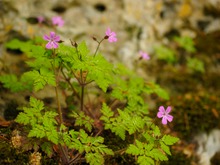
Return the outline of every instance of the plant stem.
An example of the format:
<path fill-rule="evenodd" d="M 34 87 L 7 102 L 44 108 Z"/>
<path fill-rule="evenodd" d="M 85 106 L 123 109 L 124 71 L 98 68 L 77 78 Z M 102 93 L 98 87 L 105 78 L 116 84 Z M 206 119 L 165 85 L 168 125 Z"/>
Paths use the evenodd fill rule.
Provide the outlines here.
<path fill-rule="evenodd" d="M 54 60 L 53 61 L 54 63 L 51 62 L 53 70 L 55 77 L 55 87 L 56 99 L 58 111 L 59 117 L 60 122 L 59 120 L 59 124 L 60 126 L 63 122 L 62 112 L 60 104 L 59 96 L 58 91 L 58 79 L 59 69 L 58 67 L 58 71 L 56 71 L 55 64 L 55 51 L 53 48 L 53 53 L 52 55 Z"/>
<path fill-rule="evenodd" d="M 83 111 L 84 107 L 83 109 L 84 103 L 84 83 L 82 70 L 80 70 L 80 74 L 81 82 L 80 80 L 81 84 L 80 83 L 81 87 L 81 99 L 80 103 L 81 107 L 81 111 Z"/>
<path fill-rule="evenodd" d="M 69 85 L 73 92 L 76 97 L 80 100 L 80 96 L 79 95 L 74 88 L 70 81 L 71 80 L 67 78 L 63 70 L 61 68 L 61 72 L 64 77 L 66 81 Z"/>
<path fill-rule="evenodd" d="M 66 146 L 62 146 L 60 143 L 58 146 L 61 152 L 62 156 L 61 158 L 62 162 L 63 164 L 64 162 L 64 165 L 68 163 L 69 161 L 67 150 Z"/>
<path fill-rule="evenodd" d="M 56 71 L 55 64 L 55 59 L 56 53 L 55 55 L 55 51 L 53 48 L 53 55 L 52 53 L 53 58 L 53 62 L 51 62 L 52 67 L 55 77 L 55 88 L 56 98 L 57 106 L 59 117 L 59 125 L 58 129 L 59 133 L 61 131 L 62 133 L 62 130 L 60 130 L 61 125 L 63 124 L 63 120 L 61 107 L 60 102 L 58 91 L 58 83 L 59 71 L 61 66 L 60 65 Z M 60 143 L 58 146 L 61 153 L 61 164 L 65 165 L 66 164 L 69 162 L 68 153 L 66 146 L 62 146 Z"/>
<path fill-rule="evenodd" d="M 101 41 L 97 41 L 98 43 L 98 45 L 94 54 L 93 57 L 95 57 L 97 53 L 101 43 L 102 43 L 103 39 L 104 41 L 105 39 L 104 37 Z"/>
<path fill-rule="evenodd" d="M 59 97 L 58 92 L 58 86 L 56 81 L 55 91 L 56 93 L 56 99 L 58 108 L 58 112 L 60 121 L 60 126 L 63 122 L 62 111 L 61 109 Z"/>

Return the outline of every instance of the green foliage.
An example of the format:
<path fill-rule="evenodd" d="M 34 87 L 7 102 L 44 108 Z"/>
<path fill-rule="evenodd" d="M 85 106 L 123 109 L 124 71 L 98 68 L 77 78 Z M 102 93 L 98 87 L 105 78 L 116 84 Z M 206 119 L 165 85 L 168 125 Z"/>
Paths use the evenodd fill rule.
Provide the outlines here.
<path fill-rule="evenodd" d="M 72 114 L 70 116 L 75 118 L 75 126 L 83 126 L 88 130 L 91 132 L 93 123 L 94 123 L 94 120 L 90 117 L 86 115 L 82 112 L 76 113 L 77 112 L 72 112 Z"/>
<path fill-rule="evenodd" d="M 61 115 L 61 111 L 70 107 L 68 100 L 67 103 L 67 108 L 60 107 L 58 102 L 57 113 L 49 107 L 45 107 L 43 102 L 32 97 L 30 98 L 29 105 L 23 108 L 23 112 L 19 113 L 15 121 L 24 125 L 28 132 L 28 138 L 41 140 L 38 144 L 45 153 L 51 157 L 54 151 L 53 150 L 54 145 L 67 149 L 66 157 L 70 157 L 70 154 L 76 154 L 75 160 L 85 158 L 87 163 L 94 165 L 104 164 L 106 155 L 114 155 L 114 153 L 105 143 L 104 138 L 100 136 L 98 131 L 103 131 L 93 122 L 99 120 L 104 129 L 110 131 L 125 141 L 127 148 L 126 153 L 137 157 L 137 163 L 143 165 L 147 164 L 151 165 L 158 161 L 163 161 L 167 160 L 166 154 L 171 155 L 169 147 L 179 140 L 169 135 L 162 135 L 158 126 L 154 125 L 151 118 L 148 115 L 148 105 L 146 101 L 147 96 L 153 93 L 164 99 L 169 99 L 168 93 L 158 85 L 151 82 L 147 82 L 141 77 L 121 64 L 114 65 L 107 61 L 101 53 L 91 54 L 85 42 L 82 42 L 73 46 L 67 46 L 61 43 L 57 49 L 47 50 L 40 45 L 43 43 L 42 39 L 37 38 L 32 41 L 25 41 L 13 40 L 5 44 L 6 48 L 14 49 L 18 49 L 25 53 L 29 59 L 25 62 L 30 66 L 30 71 L 24 72 L 19 78 L 14 75 L 1 75 L 0 80 L 4 87 L 9 89 L 13 92 L 17 92 L 26 90 L 35 91 L 42 90 L 48 85 L 53 86 L 57 91 L 61 84 L 65 88 L 60 88 L 71 100 L 71 104 L 76 104 L 75 107 L 81 106 L 81 110 L 87 108 L 90 104 L 96 111 L 100 110 L 100 113 L 92 115 L 86 111 L 75 111 L 71 114 L 67 114 L 74 123 L 70 122 L 64 118 L 63 122 L 59 123 L 66 112 Z M 173 63 L 176 59 L 174 52 L 162 46 L 155 49 L 158 56 L 158 58 Z M 87 93 L 89 97 L 89 92 L 96 95 L 89 105 L 84 98 Z M 106 104 L 113 100 L 117 101 L 122 106 L 118 107 L 112 107 Z M 102 96 L 102 101 L 98 102 L 93 100 L 99 100 L 98 96 Z M 56 100 L 59 99 L 58 93 L 56 93 Z M 135 143 L 126 140 L 131 138 Z M 102 109 L 98 108 L 102 103 Z M 91 86 L 91 90 L 86 88 Z M 60 120 L 56 120 L 58 115 Z"/>
<path fill-rule="evenodd" d="M 14 39 L 10 41 L 5 44 L 5 47 L 11 49 L 17 49 L 22 51 L 23 52 L 27 52 L 31 50 L 31 47 L 33 43 L 32 41 L 21 41 L 17 39 Z"/>
<path fill-rule="evenodd" d="M 27 75 L 28 74 L 23 74 L 20 78 L 19 80 L 16 75 L 12 74 L 7 74 L 9 75 L 4 75 L 0 76 L 0 82 L 3 83 L 3 86 L 8 89 L 9 89 L 13 92 L 18 92 L 27 90 L 31 91 L 33 88 L 33 83 L 32 78 Z"/>
<path fill-rule="evenodd" d="M 59 53 L 60 56 L 64 62 L 70 63 L 71 69 L 76 73 L 80 71 L 84 71 L 84 72 L 88 73 L 87 76 L 88 81 L 95 81 L 98 86 L 105 92 L 106 91 L 108 86 L 112 83 L 112 73 L 113 65 L 106 60 L 101 54 L 98 54 L 94 57 L 90 55 L 87 47 L 85 43 L 86 42 L 83 42 L 79 44 L 77 48 L 73 47 L 70 47 L 61 45 Z"/>
<path fill-rule="evenodd" d="M 158 127 L 154 125 L 151 126 L 152 130 L 150 132 L 150 130 L 142 134 L 145 139 L 144 141 L 135 140 L 135 144 L 130 144 L 126 151 L 126 153 L 136 156 L 137 156 L 138 161 L 137 161 L 140 165 L 145 164 L 154 165 L 155 163 L 155 161 L 167 161 L 168 159 L 165 153 L 169 155 L 171 155 L 169 145 L 172 145 L 178 141 L 179 139 L 175 137 L 168 135 L 161 136 L 161 134 Z M 159 143 L 160 145 L 158 146 L 157 144 Z"/>
<path fill-rule="evenodd" d="M 144 106 L 144 96 L 149 95 L 147 94 L 155 93 L 160 97 L 164 99 L 169 99 L 169 96 L 167 92 L 158 85 L 154 83 L 146 82 L 145 82 L 143 78 L 137 76 L 134 72 L 128 71 L 127 70 L 127 69 L 120 65 L 118 65 L 118 67 L 114 70 L 116 75 L 118 75 L 114 77 L 114 84 L 113 89 L 111 93 L 111 96 L 122 101 L 125 100 L 127 101 L 129 105 L 133 105 L 135 104 L 136 106 L 140 104 L 143 106 Z"/>
<path fill-rule="evenodd" d="M 51 54 L 51 52 L 50 51 L 46 52 L 46 50 L 41 46 L 37 45 L 33 45 L 32 44 L 31 49 L 27 54 L 30 59 L 27 61 L 26 62 L 29 66 L 37 70 L 39 70 L 43 67 L 44 68 L 48 68 L 48 69 L 52 67 L 51 65 L 52 63 L 52 59 L 50 58 Z"/>
<path fill-rule="evenodd" d="M 169 96 L 167 92 L 158 85 L 152 82 L 148 82 L 150 83 L 147 83 L 144 89 L 145 92 L 149 94 L 155 93 L 160 97 L 166 100 L 170 99 L 169 98 Z"/>
<path fill-rule="evenodd" d="M 79 151 L 79 153 L 85 153 L 85 157 L 88 164 L 95 165 L 104 164 L 104 155 L 112 155 L 114 154 L 112 150 L 108 148 L 107 147 L 107 146 L 103 144 L 104 142 L 104 138 L 99 136 L 93 137 L 88 135 L 85 131 L 81 129 L 79 132 L 77 132 L 73 130 L 69 131 L 69 133 L 64 134 L 64 140 L 68 147 L 72 148 Z"/>
<path fill-rule="evenodd" d="M 186 65 L 189 70 L 193 72 L 199 72 L 204 73 L 205 71 L 204 65 L 203 61 L 202 61 L 195 57 L 193 58 L 189 56 L 194 53 L 195 55 L 196 51 L 196 50 L 193 39 L 191 37 L 185 36 L 181 36 L 183 37 L 174 37 L 174 41 L 179 44 L 177 48 L 182 48 L 180 49 L 175 49 L 171 47 L 159 46 L 155 47 L 155 54 L 157 55 L 158 59 L 163 60 L 169 63 L 172 63 L 177 62 L 182 59 L 181 56 L 184 55 L 186 60 L 187 61 L 185 65 Z M 179 55 L 179 59 L 178 59 L 176 55 Z"/>
<path fill-rule="evenodd" d="M 190 70 L 199 72 L 204 73 L 205 72 L 204 63 L 200 60 L 196 58 L 187 58 L 187 66 Z"/>
<path fill-rule="evenodd" d="M 50 141 L 56 144 L 58 144 L 58 140 L 59 140 L 58 136 L 57 127 L 57 123 L 55 119 L 55 116 L 57 116 L 57 113 L 52 111 L 45 111 L 44 108 L 44 104 L 43 102 L 32 97 L 31 96 L 29 104 L 31 106 L 29 107 L 23 107 L 23 112 L 19 113 L 15 121 L 21 124 L 22 124 L 26 125 L 30 127 L 30 131 L 28 135 L 28 137 L 44 138 L 44 137 L 48 139 Z"/>
<path fill-rule="evenodd" d="M 54 86 L 56 85 L 55 78 L 55 77 L 52 71 L 50 71 L 45 68 L 41 68 L 39 71 L 35 70 L 27 72 L 26 74 L 30 77 L 32 77 L 33 81 L 34 81 L 33 86 L 34 84 L 34 90 L 37 91 L 44 88 L 46 84 L 48 84 Z"/>
<path fill-rule="evenodd" d="M 187 36 L 182 36 L 184 37 L 175 37 L 174 40 L 178 43 L 180 47 L 184 48 L 187 52 L 192 53 L 196 52 L 195 45 L 194 47 L 194 42 L 192 38 Z"/>
<path fill-rule="evenodd" d="M 154 48 L 155 52 L 156 55 L 158 59 L 163 60 L 169 63 L 172 63 L 176 61 L 175 52 L 173 50 L 162 45 L 158 46 L 157 46 Z"/>
<path fill-rule="evenodd" d="M 114 133 L 120 137 L 120 138 L 124 140 L 125 138 L 126 129 L 124 125 L 123 126 L 121 118 L 119 118 L 113 117 L 114 114 L 109 107 L 105 104 L 103 104 L 103 106 L 101 110 L 102 114 L 103 114 L 101 118 L 99 119 L 102 120 L 104 122 L 105 128 L 105 129 L 109 129 Z"/>
<path fill-rule="evenodd" d="M 44 141 L 41 145 L 42 152 L 43 150 L 50 158 L 52 156 L 53 152 L 52 146 L 53 147 L 51 143 L 45 142 Z"/>
<path fill-rule="evenodd" d="M 171 135 L 164 135 L 161 140 L 163 141 L 161 142 L 163 142 L 167 145 L 172 145 L 178 141 L 180 140 L 176 137 L 172 137 Z"/>
<path fill-rule="evenodd" d="M 129 112 L 129 109 L 126 109 L 123 111 L 119 109 L 118 108 L 118 113 L 116 116 L 109 107 L 105 104 L 103 104 L 101 111 L 103 115 L 102 116 L 100 119 L 101 120 L 105 123 L 105 129 L 109 129 L 114 133 L 120 137 L 121 139 L 125 140 L 126 130 L 130 135 L 136 133 L 134 132 L 139 131 L 143 129 L 145 125 L 147 118 L 145 117 L 140 116 L 132 112 Z"/>

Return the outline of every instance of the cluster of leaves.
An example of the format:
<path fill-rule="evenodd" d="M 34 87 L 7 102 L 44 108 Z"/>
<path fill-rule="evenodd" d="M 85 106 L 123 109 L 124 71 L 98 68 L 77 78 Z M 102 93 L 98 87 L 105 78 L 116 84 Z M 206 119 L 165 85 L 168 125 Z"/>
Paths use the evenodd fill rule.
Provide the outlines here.
<path fill-rule="evenodd" d="M 85 154 L 85 158 L 89 164 L 90 163 L 92 165 L 96 165 L 103 164 L 104 162 L 104 155 L 114 155 L 114 153 L 111 149 L 107 148 L 107 146 L 103 144 L 104 142 L 104 138 L 100 136 L 93 137 L 88 135 L 85 131 L 85 130 L 80 129 L 79 131 L 71 130 L 69 132 L 65 132 L 63 135 L 63 139 L 66 145 L 71 149 L 78 150 L 80 154 L 86 153 Z"/>
<path fill-rule="evenodd" d="M 70 130 L 69 124 L 59 123 L 63 120 L 56 119 L 61 116 L 58 107 L 58 113 L 49 107 L 45 107 L 43 102 L 32 97 L 30 99 L 29 106 L 23 108 L 23 112 L 19 114 L 15 121 L 26 126 L 29 132 L 27 137 L 41 139 L 43 143 L 41 149 L 51 156 L 53 148 L 52 145 L 58 145 L 62 147 L 66 147 L 77 155 L 66 163 L 68 163 L 79 160 L 83 156 L 87 162 L 92 165 L 99 165 L 104 163 L 105 155 L 112 155 L 115 153 L 104 144 L 104 138 L 92 131 L 99 129 L 96 126 L 95 121 L 100 120 L 105 130 L 109 130 L 118 137 L 125 141 L 127 136 L 133 136 L 135 144 L 130 144 L 128 141 L 126 152 L 127 153 L 138 157 L 138 164 L 154 164 L 155 161 L 163 161 L 168 160 L 166 154 L 171 155 L 168 145 L 172 145 L 179 140 L 174 137 L 166 135 L 161 135 L 159 128 L 153 124 L 151 119 L 148 114 L 148 107 L 145 100 L 146 96 L 153 93 L 164 99 L 169 99 L 169 94 L 158 85 L 152 82 L 146 82 L 140 77 L 120 64 L 114 65 L 108 62 L 101 53 L 92 54 L 87 47 L 86 43 L 82 42 L 73 46 L 67 46 L 61 43 L 58 49 L 54 50 L 45 50 L 41 40 L 37 40 L 24 42 L 25 41 L 13 40 L 5 45 L 11 49 L 19 49 L 25 53 L 30 59 L 26 62 L 31 70 L 24 73 L 19 78 L 14 75 L 4 75 L 0 76 L 0 82 L 2 82 L 5 88 L 9 89 L 13 92 L 17 92 L 25 90 L 34 91 L 42 90 L 48 85 L 58 88 L 61 83 L 65 90 L 72 91 L 72 95 L 76 95 L 81 108 L 72 110 L 74 111 L 69 116 L 75 121 Z M 99 109 L 100 115 L 98 119 L 91 116 L 83 110 L 86 106 L 83 97 L 84 88 L 91 83 L 96 84 L 88 87 L 94 88 L 98 95 L 101 89 L 104 97 L 108 101 L 98 103 L 103 106 Z M 113 109 L 106 103 L 115 100 L 123 104 L 122 108 Z M 108 93 L 107 89 L 112 89 Z"/>
<path fill-rule="evenodd" d="M 105 129 L 110 129 L 114 133 L 120 137 L 121 139 L 125 140 L 126 132 L 130 135 L 138 134 L 140 140 L 135 139 L 135 144 L 130 144 L 125 152 L 138 157 L 137 162 L 142 165 L 148 164 L 151 165 L 155 164 L 155 161 L 168 161 L 166 154 L 171 155 L 170 151 L 169 146 L 172 145 L 178 141 L 178 138 L 167 135 L 162 135 L 158 127 L 149 121 L 151 119 L 146 116 L 141 116 L 129 113 L 127 108 L 123 111 L 119 109 L 117 114 L 114 114 L 112 110 L 104 103 L 102 110 L 103 115 L 100 119 L 104 121 Z"/>
<path fill-rule="evenodd" d="M 204 67 L 204 63 L 199 59 L 195 57 L 192 55 L 196 53 L 196 49 L 194 45 L 193 39 L 189 37 L 185 36 L 182 37 L 174 37 L 174 41 L 178 44 L 179 49 L 170 48 L 166 46 L 160 45 L 155 47 L 155 53 L 158 59 L 163 60 L 169 63 L 174 63 L 179 61 L 180 62 L 182 58 L 186 59 L 186 65 L 189 70 L 195 72 L 199 72 L 204 73 L 205 71 Z M 178 58 L 178 54 L 181 56 L 181 54 L 184 54 L 184 57 L 179 57 Z"/>
<path fill-rule="evenodd" d="M 142 137 L 141 141 L 136 139 L 134 144 L 130 144 L 126 151 L 126 153 L 131 154 L 137 156 L 137 162 L 141 165 L 153 165 L 155 164 L 155 160 L 158 161 L 167 161 L 168 159 L 166 155 L 166 154 L 171 155 L 170 149 L 169 146 L 172 145 L 178 141 L 178 138 L 170 136 L 171 135 L 161 135 L 161 133 L 158 127 L 154 125 L 150 125 L 150 130 L 149 128 L 146 132 L 142 133 L 143 139 Z"/>

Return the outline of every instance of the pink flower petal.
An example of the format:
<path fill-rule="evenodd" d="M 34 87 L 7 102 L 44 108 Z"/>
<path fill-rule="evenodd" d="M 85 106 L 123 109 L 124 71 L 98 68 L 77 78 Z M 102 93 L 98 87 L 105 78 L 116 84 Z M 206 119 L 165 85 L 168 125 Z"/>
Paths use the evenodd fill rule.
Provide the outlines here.
<path fill-rule="evenodd" d="M 164 106 L 160 106 L 159 109 L 160 112 L 165 113 L 165 111 Z"/>
<path fill-rule="evenodd" d="M 110 42 L 116 42 L 117 40 L 118 39 L 111 36 L 108 38 L 109 43 Z"/>
<path fill-rule="evenodd" d="M 58 46 L 58 41 L 60 41 L 60 37 L 59 36 L 54 33 L 56 32 L 50 32 L 50 36 L 44 35 L 43 38 L 44 40 L 49 41 L 46 45 L 46 48 L 49 49 L 56 48 L 54 49 L 58 48 L 59 44 Z"/>
<path fill-rule="evenodd" d="M 166 110 L 165 110 L 164 106 L 160 106 L 159 109 L 159 113 L 158 111 L 157 116 L 158 118 L 162 118 L 162 124 L 166 125 L 168 120 L 170 123 L 173 119 L 173 116 L 169 114 L 171 111 L 171 106 L 168 106 Z"/>
<path fill-rule="evenodd" d="M 162 120 L 162 124 L 166 125 L 167 124 L 167 120 L 166 117 L 163 117 Z"/>
<path fill-rule="evenodd" d="M 56 37 L 55 33 L 56 32 L 50 32 L 50 37 L 54 39 L 55 35 Z"/>
<path fill-rule="evenodd" d="M 158 118 L 161 118 L 165 115 L 161 112 L 158 112 L 157 115 Z"/>
<path fill-rule="evenodd" d="M 46 45 L 47 50 L 48 49 L 52 49 L 53 48 L 53 44 L 52 46 L 51 42 L 48 42 Z"/>
<path fill-rule="evenodd" d="M 60 36 L 55 36 L 54 39 L 54 41 L 59 42 L 60 40 Z"/>
<path fill-rule="evenodd" d="M 171 111 L 171 106 L 168 106 L 166 110 L 166 113 L 170 113 Z"/>
<path fill-rule="evenodd" d="M 58 43 L 57 42 L 53 42 L 53 46 L 54 48 L 58 48 Z"/>
<path fill-rule="evenodd" d="M 173 120 L 173 116 L 172 116 L 168 114 L 169 115 L 166 115 L 167 120 L 170 122 Z"/>
<path fill-rule="evenodd" d="M 54 16 L 53 18 L 52 16 L 52 21 L 53 25 L 58 25 L 56 26 L 62 27 L 64 24 L 64 19 L 63 21 L 62 17 L 58 16 Z"/>
<path fill-rule="evenodd" d="M 42 16 L 38 16 L 37 19 L 39 23 L 41 23 L 46 19 Z"/>
<path fill-rule="evenodd" d="M 108 27 L 105 33 L 107 37 L 108 35 L 108 40 L 111 44 L 111 42 L 116 42 L 117 40 L 116 33 L 111 31 L 110 27 L 109 29 Z"/>
<path fill-rule="evenodd" d="M 106 32 L 105 32 L 107 36 L 110 36 L 111 35 L 111 31 L 110 28 L 107 28 Z"/>
<path fill-rule="evenodd" d="M 50 37 L 46 35 L 44 35 L 43 38 L 44 40 L 49 41 L 50 41 Z"/>

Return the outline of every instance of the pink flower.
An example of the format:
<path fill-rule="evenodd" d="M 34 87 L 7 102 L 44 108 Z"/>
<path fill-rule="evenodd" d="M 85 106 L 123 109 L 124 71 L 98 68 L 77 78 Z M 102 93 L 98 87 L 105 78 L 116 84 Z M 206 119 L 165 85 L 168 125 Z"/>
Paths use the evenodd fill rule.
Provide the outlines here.
<path fill-rule="evenodd" d="M 49 42 L 46 44 L 46 48 L 49 49 L 55 48 L 54 49 L 58 48 L 58 42 L 60 41 L 60 37 L 59 36 L 54 33 L 56 32 L 50 32 L 50 36 L 45 35 L 44 34 L 43 39 Z"/>
<path fill-rule="evenodd" d="M 109 42 L 111 43 L 112 42 L 117 42 L 116 33 L 110 30 L 112 29 L 108 28 L 107 29 L 105 33 Z"/>
<path fill-rule="evenodd" d="M 45 20 L 46 19 L 42 16 L 38 16 L 37 19 L 40 24 L 44 22 Z"/>
<path fill-rule="evenodd" d="M 64 19 L 63 21 L 62 17 L 58 16 L 54 16 L 53 18 L 52 16 L 52 24 L 54 25 L 58 25 L 56 26 L 62 27 L 64 24 Z"/>
<path fill-rule="evenodd" d="M 142 51 L 139 51 L 139 54 L 142 56 L 140 58 L 147 60 L 151 59 L 150 58 L 150 56 L 146 53 Z"/>
<path fill-rule="evenodd" d="M 166 125 L 167 123 L 167 119 L 170 123 L 173 119 L 173 116 L 168 114 L 171 112 L 171 108 L 169 105 L 166 110 L 165 110 L 164 106 L 160 106 L 159 108 L 159 112 L 157 113 L 157 117 L 160 118 L 162 118 L 162 124 Z"/>

